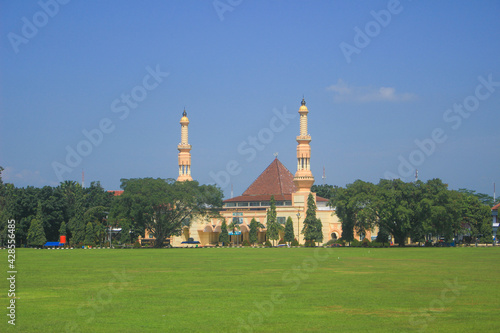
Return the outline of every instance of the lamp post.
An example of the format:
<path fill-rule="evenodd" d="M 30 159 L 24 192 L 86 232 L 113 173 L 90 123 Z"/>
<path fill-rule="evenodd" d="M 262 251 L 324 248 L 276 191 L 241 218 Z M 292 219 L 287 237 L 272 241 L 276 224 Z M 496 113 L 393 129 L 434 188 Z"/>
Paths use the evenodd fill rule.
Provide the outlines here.
<path fill-rule="evenodd" d="M 297 242 L 299 242 L 300 231 L 299 227 L 299 223 L 301 215 L 299 211 L 296 215 L 298 220 L 297 229 L 297 234 L 298 232 L 297 238 Z"/>

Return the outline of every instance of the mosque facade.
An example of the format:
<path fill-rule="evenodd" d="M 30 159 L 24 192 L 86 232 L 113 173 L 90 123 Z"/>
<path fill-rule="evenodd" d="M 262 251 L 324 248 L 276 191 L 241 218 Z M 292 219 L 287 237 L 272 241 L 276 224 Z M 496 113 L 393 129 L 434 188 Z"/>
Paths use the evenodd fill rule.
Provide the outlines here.
<path fill-rule="evenodd" d="M 317 195 L 310 190 L 315 181 L 311 171 L 311 137 L 308 131 L 308 111 L 305 100 L 302 100 L 299 112 L 300 129 L 299 134 L 296 138 L 297 144 L 297 168 L 294 176 L 276 157 L 271 163 L 241 195 L 224 201 L 220 214 L 228 226 L 233 221 L 238 223 L 240 228 L 234 233 L 230 230 L 230 239 L 233 244 L 240 244 L 249 239 L 250 222 L 253 218 L 265 227 L 258 230 L 258 244 L 266 241 L 267 210 L 270 206 L 271 197 L 275 197 L 277 221 L 284 225 L 288 217 L 292 218 L 295 236 L 299 243 L 304 244 L 304 236 L 301 232 L 307 209 L 307 198 L 311 192 L 317 205 L 316 217 L 322 221 L 323 242 L 340 238 L 342 233 L 341 224 L 335 213 L 335 209 L 328 206 L 328 200 Z M 208 221 L 201 218 L 192 220 L 189 227 L 184 227 L 181 236 L 174 236 L 169 239 L 171 245 L 175 247 L 187 246 L 196 243 L 200 246 L 212 246 L 217 244 L 221 230 L 222 219 L 212 219 Z M 178 146 L 179 173 L 177 181 L 189 181 L 193 179 L 191 175 L 191 146 L 188 142 L 188 129 L 189 121 L 185 109 L 180 121 L 181 129 L 181 141 Z M 146 229 L 145 237 L 139 239 L 142 243 L 154 239 Z M 373 236 L 369 231 L 365 237 Z M 283 239 L 283 231 L 279 237 Z"/>

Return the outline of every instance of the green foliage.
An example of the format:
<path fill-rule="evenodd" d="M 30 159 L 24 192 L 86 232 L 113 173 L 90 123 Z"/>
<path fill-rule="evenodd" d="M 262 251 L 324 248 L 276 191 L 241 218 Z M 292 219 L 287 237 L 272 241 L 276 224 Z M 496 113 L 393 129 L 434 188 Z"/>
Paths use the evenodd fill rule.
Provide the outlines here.
<path fill-rule="evenodd" d="M 162 248 L 166 238 L 180 235 L 183 227 L 195 218 L 205 218 L 220 217 L 219 210 L 222 206 L 222 191 L 214 185 L 200 185 L 195 181 L 177 182 L 173 179 L 163 179 L 144 178 L 140 179 L 122 179 L 121 188 L 125 191 L 115 202 L 110 213 L 110 221 L 117 221 L 124 219 L 130 223 L 130 231 L 144 235 L 145 229 L 150 230 L 155 239 L 153 247 Z"/>
<path fill-rule="evenodd" d="M 389 243 L 389 235 L 385 230 L 381 229 L 379 229 L 377 236 L 375 241 L 379 243 L 385 244 L 383 243 Z"/>
<path fill-rule="evenodd" d="M 276 209 L 275 201 L 274 196 L 271 196 L 270 204 L 270 208 L 267 211 L 266 225 L 267 231 L 267 237 L 268 239 L 273 241 L 274 245 L 274 241 L 279 239 L 279 232 L 282 228 L 282 226 L 277 222 Z"/>
<path fill-rule="evenodd" d="M 228 227 L 232 232 L 233 235 L 235 235 L 236 230 L 240 230 L 240 226 L 238 221 L 235 219 L 233 219 L 231 223 L 230 223 Z"/>
<path fill-rule="evenodd" d="M 59 231 L 59 236 L 66 236 L 67 232 L 67 230 L 66 223 L 63 221 L 60 226 Z"/>
<path fill-rule="evenodd" d="M 307 207 L 306 216 L 304 221 L 304 225 L 301 233 L 304 234 L 304 238 L 306 241 L 321 242 L 323 239 L 322 224 L 321 220 L 316 217 L 316 208 L 317 210 L 314 197 L 311 192 L 308 197 L 307 203 Z"/>
<path fill-rule="evenodd" d="M 311 187 L 311 191 L 315 193 L 319 196 L 326 199 L 331 199 L 333 196 L 335 191 L 335 187 L 331 185 L 323 184 L 321 185 L 314 185 Z"/>
<path fill-rule="evenodd" d="M 28 235 L 27 239 L 28 241 L 28 245 L 33 246 L 42 246 L 46 243 L 46 239 L 45 232 L 43 226 L 43 215 L 42 211 L 41 202 L 38 202 L 38 205 L 36 217 L 31 220 L 31 223 L 28 231 Z"/>
<path fill-rule="evenodd" d="M 284 239 L 280 239 L 278 243 L 278 245 L 280 245 L 287 244 L 287 243 Z"/>
<path fill-rule="evenodd" d="M 364 247 L 370 247 L 370 245 L 371 243 L 369 239 L 365 237 L 363 240 L 362 242 L 361 240 L 361 246 Z"/>
<path fill-rule="evenodd" d="M 28 231 L 28 245 L 33 246 L 43 246 L 46 242 L 45 232 L 44 231 L 42 221 L 36 218 L 35 218 L 31 220 L 31 222 L 30 227 Z"/>
<path fill-rule="evenodd" d="M 316 247 L 316 245 L 314 241 L 315 240 L 306 240 L 304 244 L 305 247 Z"/>
<path fill-rule="evenodd" d="M 249 241 L 248 240 L 244 240 L 242 243 L 243 246 L 250 246 L 251 245 Z"/>
<path fill-rule="evenodd" d="M 359 234 L 371 229 L 377 219 L 377 216 L 375 207 L 377 199 L 375 185 L 357 179 L 353 184 L 348 184 L 346 188 L 334 187 L 331 192 L 329 205 L 336 208 L 336 213 L 342 225 L 342 233 L 341 238 L 347 241 L 354 240 L 354 229 Z"/>
<path fill-rule="evenodd" d="M 273 246 L 269 240 L 266 240 L 265 244 L 263 245 L 266 247 L 270 247 L 268 248 L 272 247 L 273 247 Z"/>
<path fill-rule="evenodd" d="M 293 246 L 299 246 L 299 241 L 298 243 L 297 239 L 294 238 L 291 243 L 290 245 Z"/>
<path fill-rule="evenodd" d="M 292 242 L 294 238 L 294 231 L 292 218 L 289 216 L 286 221 L 284 235 L 284 241 L 287 242 Z"/>
<path fill-rule="evenodd" d="M 141 248 L 141 245 L 139 241 L 135 241 L 133 245 L 133 247 L 134 249 Z"/>
<path fill-rule="evenodd" d="M 94 245 L 95 241 L 95 235 L 93 226 L 91 222 L 88 222 L 86 226 L 85 233 L 85 237 L 84 241 L 85 245 Z"/>
<path fill-rule="evenodd" d="M 264 228 L 264 225 L 263 225 L 259 222 L 256 221 L 255 218 L 252 218 L 251 223 L 250 221 L 249 239 L 250 243 L 253 244 L 257 243 L 258 239 L 258 228 Z"/>
<path fill-rule="evenodd" d="M 221 231 L 219 235 L 219 242 L 221 242 L 223 246 L 225 246 L 229 244 L 229 236 L 225 219 L 223 221 L 222 219 L 221 230 Z"/>
<path fill-rule="evenodd" d="M 413 242 L 423 242 L 428 234 L 444 237 L 447 242 L 451 241 L 457 234 L 468 234 L 489 236 L 491 231 L 489 206 L 483 205 L 479 197 L 463 191 L 451 191 L 447 189 L 447 185 L 438 179 L 432 179 L 424 183 L 420 181 L 408 183 L 397 180 L 381 180 L 376 186 L 359 180 L 342 188 L 337 187 L 333 188 L 329 205 L 336 208 L 336 213 L 342 225 L 342 239 L 349 241 L 353 240 L 355 230 L 359 235 L 376 226 L 379 230 L 376 242 L 387 243 L 389 235 L 393 235 L 395 243 L 404 246 L 407 238 L 411 237 Z"/>
<path fill-rule="evenodd" d="M 355 239 L 354 239 L 351 241 L 350 242 L 349 246 L 352 247 L 359 247 L 361 246 L 361 242 L 359 240 Z"/>
<path fill-rule="evenodd" d="M 327 246 L 334 244 L 336 244 L 337 240 L 336 239 L 334 240 L 335 239 L 331 239 L 322 245 Z"/>
<path fill-rule="evenodd" d="M 461 193 L 467 196 L 475 196 L 482 204 L 487 206 L 491 208 L 492 207 L 497 203 L 498 203 L 498 198 L 495 202 L 493 197 L 487 194 L 479 193 L 473 190 L 469 190 L 464 188 L 460 188 L 457 192 Z"/>

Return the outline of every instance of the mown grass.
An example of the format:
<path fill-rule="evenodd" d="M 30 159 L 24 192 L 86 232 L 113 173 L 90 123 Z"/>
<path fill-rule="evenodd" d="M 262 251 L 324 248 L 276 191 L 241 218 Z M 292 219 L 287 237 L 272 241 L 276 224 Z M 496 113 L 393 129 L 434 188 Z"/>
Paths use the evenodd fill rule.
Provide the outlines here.
<path fill-rule="evenodd" d="M 500 274 L 500 248 L 433 248 L 379 249 L 345 248 L 323 249 L 296 248 L 262 249 L 212 249 L 48 250 L 17 249 L 16 326 L 7 325 L 7 252 L 0 250 L 0 267 L 3 279 L 0 284 L 1 332 L 235 332 L 297 332 L 368 331 L 390 332 L 411 331 L 500 331 L 498 278 Z"/>

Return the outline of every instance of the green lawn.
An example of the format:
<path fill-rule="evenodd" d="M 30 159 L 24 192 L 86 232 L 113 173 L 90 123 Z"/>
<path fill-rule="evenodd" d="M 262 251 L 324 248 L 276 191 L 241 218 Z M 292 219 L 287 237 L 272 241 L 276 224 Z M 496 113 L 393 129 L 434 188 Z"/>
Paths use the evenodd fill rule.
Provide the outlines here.
<path fill-rule="evenodd" d="M 261 332 L 304 332 L 359 331 L 399 332 L 404 331 L 443 331 L 500 332 L 499 284 L 500 280 L 500 247 L 492 248 L 417 248 L 369 249 L 355 248 L 313 249 L 306 248 L 252 249 L 206 249 L 52 250 L 17 249 L 16 261 L 17 270 L 16 293 L 16 327 L 7 324 L 8 289 L 7 276 L 7 250 L 0 250 L 0 268 L 2 272 L 0 286 L 0 332 Z"/>

